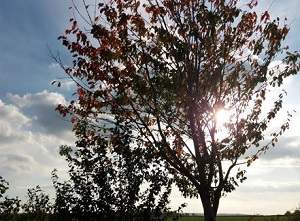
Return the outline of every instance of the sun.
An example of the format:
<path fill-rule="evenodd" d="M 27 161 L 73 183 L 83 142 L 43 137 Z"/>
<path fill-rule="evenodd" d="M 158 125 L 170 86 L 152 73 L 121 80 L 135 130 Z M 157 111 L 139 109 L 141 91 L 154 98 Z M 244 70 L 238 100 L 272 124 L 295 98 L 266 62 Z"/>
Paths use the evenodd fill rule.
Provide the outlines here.
<path fill-rule="evenodd" d="M 224 109 L 219 109 L 221 110 L 217 111 L 216 115 L 216 119 L 217 125 L 221 126 L 225 124 L 230 122 L 230 113 L 229 111 Z"/>

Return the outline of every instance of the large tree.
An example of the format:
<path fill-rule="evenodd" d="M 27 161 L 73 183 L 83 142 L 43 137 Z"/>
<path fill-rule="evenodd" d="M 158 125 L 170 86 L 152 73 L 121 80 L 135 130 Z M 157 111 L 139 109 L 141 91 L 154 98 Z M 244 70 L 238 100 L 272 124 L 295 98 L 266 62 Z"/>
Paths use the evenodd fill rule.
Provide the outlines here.
<path fill-rule="evenodd" d="M 113 127 L 115 116 L 124 122 L 129 122 L 134 130 L 132 136 L 137 138 L 142 146 L 155 156 L 160 156 L 184 196 L 197 197 L 201 199 L 206 221 L 215 221 L 222 193 L 234 190 L 237 185 L 245 179 L 245 170 L 238 167 L 244 163 L 249 165 L 268 149 L 288 127 L 289 113 L 286 122 L 269 136 L 265 134 L 269 125 L 282 107 L 283 92 L 268 110 L 261 108 L 271 87 L 279 87 L 286 77 L 296 74 L 299 69 L 299 52 L 291 52 L 282 43 L 290 30 L 285 21 L 271 20 L 268 11 L 258 15 L 255 10 L 258 1 L 218 0 L 150 0 L 146 1 L 130 0 L 121 0 L 101 1 L 94 5 L 83 0 L 83 11 L 74 5 L 75 16 L 70 20 L 71 26 L 60 39 L 74 57 L 73 65 L 65 68 L 65 73 L 77 84 L 76 96 L 68 106 L 59 105 L 57 109 L 63 116 L 70 115 L 76 133 L 81 133 L 80 121 L 87 120 L 92 131 L 88 139 L 93 139 L 100 135 L 110 141 L 115 136 L 107 132 Z M 230 114 L 230 120 L 221 126 L 216 117 L 217 113 L 222 110 L 227 110 Z M 282 65 L 270 69 L 271 62 L 280 58 Z"/>

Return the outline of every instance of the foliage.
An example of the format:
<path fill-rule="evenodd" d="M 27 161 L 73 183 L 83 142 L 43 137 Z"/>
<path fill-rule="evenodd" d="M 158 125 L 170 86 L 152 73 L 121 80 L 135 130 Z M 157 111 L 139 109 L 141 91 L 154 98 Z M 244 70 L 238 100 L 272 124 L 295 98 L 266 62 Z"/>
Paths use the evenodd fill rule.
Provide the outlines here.
<path fill-rule="evenodd" d="M 27 200 L 22 206 L 23 211 L 26 215 L 24 216 L 24 220 L 32 221 L 36 220 L 37 221 L 47 221 L 50 213 L 52 212 L 52 205 L 50 201 L 49 195 L 44 192 L 38 184 L 35 188 L 32 188 L 28 189 L 27 196 Z"/>
<path fill-rule="evenodd" d="M 9 189 L 9 184 L 6 180 L 1 177 L 3 176 L 0 176 L 0 198 L 2 198 L 4 193 Z"/>
<path fill-rule="evenodd" d="M 20 202 L 22 201 L 17 198 L 19 197 L 14 198 L 10 198 L 7 196 L 5 196 L 3 201 L 0 201 L 0 220 L 16 220 L 17 216 L 17 214 L 20 210 Z M 4 198 L 3 197 L 3 195 L 9 188 L 9 183 L 4 179 L 0 176 L 0 199 Z"/>
<path fill-rule="evenodd" d="M 111 129 L 110 134 L 113 138 L 109 144 L 99 136 L 90 139 L 89 134 L 94 132 L 89 127 L 89 123 L 82 121 L 76 125 L 81 126 L 80 134 L 76 134 L 79 138 L 76 144 L 76 149 L 66 146 L 61 146 L 61 155 L 65 156 L 69 164 L 69 172 L 70 180 L 61 184 L 55 171 L 53 171 L 52 176 L 54 186 L 56 190 L 56 199 L 54 212 L 57 217 L 71 220 L 73 216 L 77 220 L 116 220 L 120 221 L 139 220 L 165 220 L 170 215 L 168 205 L 168 199 L 171 189 L 170 187 L 171 183 L 163 166 L 157 157 L 155 163 L 145 149 L 140 147 L 138 142 L 136 143 L 131 140 L 131 127 L 128 122 L 117 122 L 115 128 Z M 142 156 L 148 156 L 146 159 Z"/>
<path fill-rule="evenodd" d="M 99 155 L 84 148 L 92 143 L 100 144 L 98 152 L 104 151 L 107 146 L 101 146 L 101 142 L 113 143 L 115 138 L 112 132 L 118 122 L 125 123 L 133 129 L 132 135 L 133 149 L 132 153 L 139 157 L 141 149 L 147 151 L 142 155 L 145 161 L 156 158 L 170 174 L 185 197 L 200 197 L 206 221 L 215 220 L 222 194 L 233 190 L 246 179 L 245 168 L 236 168 L 243 164 L 249 165 L 278 141 L 279 136 L 288 129 L 291 113 L 287 114 L 287 121 L 276 131 L 269 136 L 265 134 L 270 124 L 282 108 L 284 93 L 279 94 L 272 107 L 263 111 L 263 104 L 271 87 L 280 87 L 284 79 L 299 72 L 299 52 L 291 52 L 282 42 L 288 34 L 289 28 L 285 21 L 271 20 L 268 10 L 259 16 L 254 9 L 258 2 L 253 0 L 247 2 L 235 0 L 158 0 L 154 1 L 122 0 L 100 1 L 95 5 L 82 1 L 87 17 L 75 5 L 73 8 L 79 17 L 70 18 L 71 26 L 60 39 L 74 57 L 73 65 L 66 68 L 61 64 L 67 75 L 77 84 L 76 97 L 68 106 L 58 105 L 57 110 L 64 116 L 69 115 L 79 142 L 83 144 L 78 151 L 79 157 L 84 156 L 88 163 Z M 230 121 L 221 126 L 216 119 L 217 112 L 224 109 L 231 113 Z M 270 69 L 270 64 L 279 58 L 283 63 Z M 109 157 L 106 162 L 110 170 L 113 162 Z M 86 183 L 90 180 L 81 180 L 77 182 Z M 104 193 L 110 195 L 110 188 Z M 98 183 L 94 178 L 91 183 Z"/>
<path fill-rule="evenodd" d="M 294 211 L 292 215 L 292 219 L 290 220 L 295 221 L 300 219 L 300 207 L 297 207 Z"/>
<path fill-rule="evenodd" d="M 293 212 L 289 211 L 288 210 L 285 214 L 286 218 L 287 217 L 289 218 L 286 220 L 291 221 L 296 221 L 300 220 L 300 207 L 296 207 L 296 208 Z"/>

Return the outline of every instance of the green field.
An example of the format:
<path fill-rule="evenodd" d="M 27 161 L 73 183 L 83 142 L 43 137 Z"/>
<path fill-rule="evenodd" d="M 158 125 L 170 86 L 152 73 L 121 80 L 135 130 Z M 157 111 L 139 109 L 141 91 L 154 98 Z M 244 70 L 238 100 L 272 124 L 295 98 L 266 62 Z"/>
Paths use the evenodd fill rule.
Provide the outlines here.
<path fill-rule="evenodd" d="M 287 217 L 283 216 L 279 216 L 275 215 L 276 216 L 221 216 L 217 217 L 217 221 L 286 221 L 288 220 Z M 187 217 L 182 217 L 178 220 L 181 221 L 204 221 L 204 219 L 203 217 L 191 216 L 190 217 L 186 216 Z M 169 220 L 171 221 L 171 219 Z"/>

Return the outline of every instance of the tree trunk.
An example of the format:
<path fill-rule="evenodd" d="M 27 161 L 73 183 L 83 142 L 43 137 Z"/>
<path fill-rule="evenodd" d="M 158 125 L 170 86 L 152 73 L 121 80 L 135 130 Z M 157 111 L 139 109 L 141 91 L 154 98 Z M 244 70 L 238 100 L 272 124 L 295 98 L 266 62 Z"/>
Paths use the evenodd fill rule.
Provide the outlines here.
<path fill-rule="evenodd" d="M 221 197 L 221 192 L 222 194 L 221 189 L 222 188 L 218 188 L 214 193 L 214 197 L 213 208 L 213 212 L 216 218 L 216 216 L 218 211 L 220 199 Z"/>
<path fill-rule="evenodd" d="M 209 191 L 201 191 L 200 197 L 201 199 L 204 212 L 204 221 L 216 221 L 216 212 L 215 214 L 212 205 L 210 196 Z"/>
<path fill-rule="evenodd" d="M 213 212 L 211 205 L 208 204 L 207 206 L 205 202 L 204 204 L 202 200 L 202 203 L 204 211 L 204 221 L 216 221 L 216 217 Z"/>

